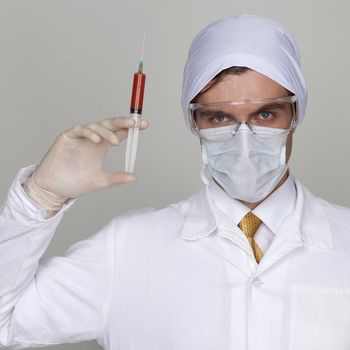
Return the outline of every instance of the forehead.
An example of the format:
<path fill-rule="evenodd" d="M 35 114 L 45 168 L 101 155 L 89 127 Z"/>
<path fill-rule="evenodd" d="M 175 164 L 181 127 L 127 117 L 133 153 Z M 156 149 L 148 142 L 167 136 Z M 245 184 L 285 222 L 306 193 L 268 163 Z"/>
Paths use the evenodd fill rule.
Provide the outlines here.
<path fill-rule="evenodd" d="M 240 99 L 258 99 L 262 98 L 267 99 L 272 99 L 289 95 L 289 91 L 275 81 L 260 73 L 253 70 L 248 70 L 239 74 L 230 74 L 226 75 L 213 85 L 202 93 L 198 97 L 196 100 L 197 103 L 205 104 Z"/>

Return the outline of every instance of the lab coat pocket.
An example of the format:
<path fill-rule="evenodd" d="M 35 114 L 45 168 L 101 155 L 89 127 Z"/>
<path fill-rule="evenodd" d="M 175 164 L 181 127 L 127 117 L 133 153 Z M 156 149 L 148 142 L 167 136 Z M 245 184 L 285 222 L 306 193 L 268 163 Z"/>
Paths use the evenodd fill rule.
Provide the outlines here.
<path fill-rule="evenodd" d="M 327 350 L 331 349 L 342 350 L 350 350 L 350 288 L 338 288 L 299 286 L 294 286 L 292 292 L 290 340 L 290 350 Z"/>

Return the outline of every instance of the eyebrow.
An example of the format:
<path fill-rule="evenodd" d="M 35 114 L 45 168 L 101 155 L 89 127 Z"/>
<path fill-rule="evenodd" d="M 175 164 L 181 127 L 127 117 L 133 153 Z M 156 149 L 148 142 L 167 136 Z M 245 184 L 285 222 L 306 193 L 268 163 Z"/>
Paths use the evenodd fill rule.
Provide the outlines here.
<path fill-rule="evenodd" d="M 258 109 L 253 112 L 250 113 L 250 115 L 252 115 L 260 112 L 266 110 L 270 110 L 277 109 L 286 110 L 286 104 L 284 103 L 280 103 L 276 102 L 274 103 L 268 103 L 264 105 L 259 107 Z M 199 112 L 201 116 L 210 116 L 215 113 L 216 114 L 220 114 L 231 115 L 231 113 L 226 111 L 220 110 L 222 109 L 216 109 L 215 107 L 213 108 L 209 108 Z"/>
<path fill-rule="evenodd" d="M 202 117 L 206 117 L 213 116 L 213 114 L 217 115 L 222 114 L 228 116 L 233 116 L 232 113 L 227 112 L 219 109 L 207 109 L 203 111 L 199 111 L 199 116 Z"/>
<path fill-rule="evenodd" d="M 250 115 L 253 115 L 260 112 L 267 110 L 274 110 L 278 109 L 282 110 L 286 110 L 287 108 L 286 109 L 287 104 L 283 103 L 269 103 L 260 107 L 255 111 L 250 113 Z"/>

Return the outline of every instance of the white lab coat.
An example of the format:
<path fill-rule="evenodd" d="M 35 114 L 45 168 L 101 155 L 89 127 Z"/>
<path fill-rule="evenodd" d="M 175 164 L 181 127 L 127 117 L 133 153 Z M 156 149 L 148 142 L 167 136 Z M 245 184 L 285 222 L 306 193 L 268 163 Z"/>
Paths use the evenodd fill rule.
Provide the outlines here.
<path fill-rule="evenodd" d="M 260 264 L 256 264 L 248 242 L 235 228 L 219 224 L 213 212 L 206 188 L 188 199 L 160 210 L 146 210 L 115 218 L 97 234 L 72 246 L 65 255 L 38 262 L 46 248 L 67 206 L 53 218 L 46 220 L 35 218 L 39 214 L 22 197 L 19 181 L 28 175 L 24 169 L 18 176 L 2 209 L 0 224 L 1 321 L 0 341 L 4 346 L 23 347 L 96 339 L 105 349 L 122 350 L 314 350 L 350 350 L 350 210 L 318 199 L 296 180 L 297 196 L 295 211 L 284 222 Z"/>

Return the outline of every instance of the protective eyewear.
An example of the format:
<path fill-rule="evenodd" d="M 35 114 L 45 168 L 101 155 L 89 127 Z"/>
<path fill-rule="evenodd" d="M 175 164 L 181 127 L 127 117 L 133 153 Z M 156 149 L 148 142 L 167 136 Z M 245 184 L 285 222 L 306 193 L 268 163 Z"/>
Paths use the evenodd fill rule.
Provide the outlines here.
<path fill-rule="evenodd" d="M 295 95 L 271 99 L 246 99 L 221 102 L 207 104 L 191 103 L 189 106 L 189 111 L 191 130 L 197 135 L 199 135 L 199 130 L 232 126 L 233 134 L 237 132 L 242 124 L 246 124 L 252 133 L 260 132 L 264 126 L 266 129 L 281 129 L 288 132 L 295 127 L 297 122 L 296 118 L 297 114 L 297 99 Z"/>

